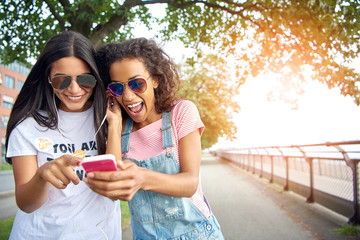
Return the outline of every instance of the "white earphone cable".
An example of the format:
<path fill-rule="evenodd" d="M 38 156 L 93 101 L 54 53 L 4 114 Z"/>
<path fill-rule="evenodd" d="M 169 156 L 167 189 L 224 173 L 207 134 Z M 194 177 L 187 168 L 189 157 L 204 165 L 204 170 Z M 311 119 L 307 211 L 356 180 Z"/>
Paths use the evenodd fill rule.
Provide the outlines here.
<path fill-rule="evenodd" d="M 76 208 L 75 213 L 72 220 L 73 224 L 73 226 L 81 238 L 82 239 L 84 240 L 84 238 L 80 231 L 78 229 L 76 225 L 76 218 L 78 215 L 78 211 L 80 207 L 84 200 L 85 199 L 82 199 Z M 99 225 L 114 214 L 117 206 L 116 207 L 116 203 L 115 206 L 113 210 L 103 219 L 99 221 L 96 225 L 97 228 L 101 231 L 104 236 L 106 240 L 108 240 L 107 234 L 105 232 Z M 59 112 L 56 105 L 55 97 L 55 93 L 53 91 L 53 101 L 57 116 L 58 121 L 58 125 L 57 128 L 59 132 L 64 139 L 66 139 L 65 135 L 63 133 L 59 127 L 59 123 L 60 119 L 59 116 Z M 106 113 L 100 124 L 99 128 L 95 131 L 95 133 L 93 137 L 93 143 L 95 147 L 96 141 L 96 136 L 99 131 L 104 123 L 107 117 L 107 113 Z M 79 187 L 74 185 L 75 188 L 76 186 L 77 195 L 80 196 Z"/>

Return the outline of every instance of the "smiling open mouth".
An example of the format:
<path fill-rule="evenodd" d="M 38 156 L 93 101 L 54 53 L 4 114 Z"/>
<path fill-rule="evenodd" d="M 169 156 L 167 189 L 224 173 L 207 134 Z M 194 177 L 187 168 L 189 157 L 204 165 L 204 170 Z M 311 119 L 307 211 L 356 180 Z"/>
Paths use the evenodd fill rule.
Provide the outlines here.
<path fill-rule="evenodd" d="M 127 105 L 127 107 L 131 112 L 136 113 L 140 112 L 142 110 L 143 106 L 143 102 L 137 102 L 139 103 L 130 104 L 132 105 Z"/>
<path fill-rule="evenodd" d="M 70 99 L 73 100 L 77 100 L 83 97 L 81 96 L 66 96 Z"/>

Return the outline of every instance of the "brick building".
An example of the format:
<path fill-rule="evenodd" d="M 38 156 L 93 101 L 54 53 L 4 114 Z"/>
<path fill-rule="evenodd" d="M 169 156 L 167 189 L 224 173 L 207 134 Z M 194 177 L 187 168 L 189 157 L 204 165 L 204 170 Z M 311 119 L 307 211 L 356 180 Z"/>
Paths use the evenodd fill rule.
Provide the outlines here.
<path fill-rule="evenodd" d="M 30 71 L 25 65 L 20 63 L 15 62 L 8 65 L 3 65 L 0 62 L 0 127 L 1 149 L 1 163 L 5 162 L 5 136 L 7 123 L 10 115 L 11 110 L 16 98 L 24 83 L 26 78 Z"/>

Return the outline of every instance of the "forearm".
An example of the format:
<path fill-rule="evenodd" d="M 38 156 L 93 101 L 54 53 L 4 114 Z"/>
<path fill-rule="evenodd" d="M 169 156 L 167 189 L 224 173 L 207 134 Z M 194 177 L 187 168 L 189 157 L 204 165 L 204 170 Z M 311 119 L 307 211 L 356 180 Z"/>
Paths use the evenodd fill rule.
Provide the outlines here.
<path fill-rule="evenodd" d="M 142 168 L 142 176 L 143 176 L 141 189 L 178 197 L 190 197 L 194 195 L 198 187 L 199 181 L 199 175 L 201 156 L 201 145 L 200 138 L 198 130 L 196 130 L 182 138 L 180 141 L 180 173 L 176 174 L 165 174 L 148 170 Z"/>
<path fill-rule="evenodd" d="M 14 176 L 16 187 L 16 200 L 19 208 L 24 211 L 29 213 L 34 211 L 41 207 L 45 202 L 47 200 L 50 184 L 59 189 L 65 189 L 69 183 L 78 184 L 80 180 L 73 169 L 75 166 L 79 166 L 80 160 L 70 155 L 64 155 L 61 157 L 43 164 L 39 168 L 37 165 L 37 161 L 36 155 L 31 156 L 20 156 L 12 158 Z"/>
<path fill-rule="evenodd" d="M 142 169 L 143 173 L 142 172 L 143 178 L 143 183 L 141 189 L 143 190 L 155 192 L 162 194 L 167 195 L 178 197 L 190 197 L 194 195 L 197 189 L 199 182 L 199 178 L 198 174 L 187 172 L 180 173 L 176 174 L 166 174 L 153 171 L 146 169 Z"/>
<path fill-rule="evenodd" d="M 30 213 L 36 210 L 42 206 L 45 202 L 47 200 L 50 184 L 42 179 L 38 174 L 37 172 L 29 182 L 22 185 L 16 187 L 16 201 L 18 206 L 21 210 L 25 212 Z"/>
<path fill-rule="evenodd" d="M 108 125 L 108 133 L 107 144 L 106 153 L 108 154 L 112 154 L 115 156 L 116 160 L 121 160 L 122 155 L 121 150 L 121 135 L 122 127 L 121 123 L 113 123 Z"/>

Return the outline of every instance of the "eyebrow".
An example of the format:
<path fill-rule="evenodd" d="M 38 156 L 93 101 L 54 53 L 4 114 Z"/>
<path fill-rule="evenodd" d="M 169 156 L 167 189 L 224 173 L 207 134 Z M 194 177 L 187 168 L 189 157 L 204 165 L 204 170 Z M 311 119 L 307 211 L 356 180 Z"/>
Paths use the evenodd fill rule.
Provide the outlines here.
<path fill-rule="evenodd" d="M 130 81 L 131 80 L 135 79 L 139 77 L 144 77 L 145 78 L 143 75 L 139 74 L 138 74 L 134 76 L 129 78 L 128 80 Z"/>
<path fill-rule="evenodd" d="M 69 76 L 78 76 L 84 74 L 91 74 L 91 72 L 83 72 L 85 73 L 75 74 L 71 74 L 71 75 L 64 73 L 56 73 L 52 76 L 62 76 L 64 75 Z"/>
<path fill-rule="evenodd" d="M 133 76 L 129 78 L 128 78 L 126 82 L 130 81 L 139 77 L 141 77 L 145 79 L 145 76 L 144 76 L 140 74 L 137 74 Z M 115 80 L 111 79 L 112 82 L 118 82 L 122 83 L 126 81 L 121 81 L 117 80 L 113 79 Z"/>

